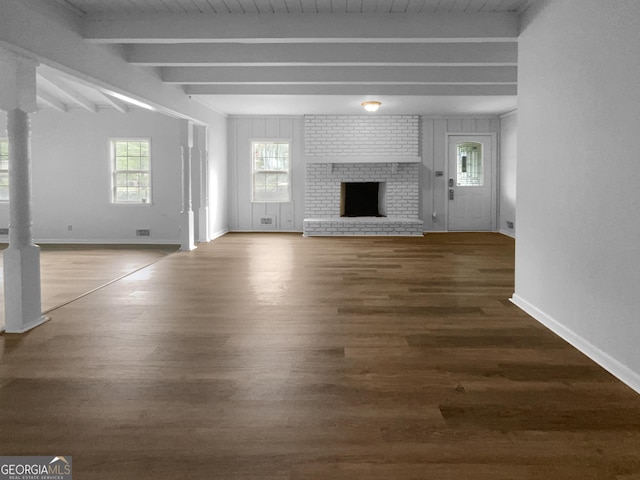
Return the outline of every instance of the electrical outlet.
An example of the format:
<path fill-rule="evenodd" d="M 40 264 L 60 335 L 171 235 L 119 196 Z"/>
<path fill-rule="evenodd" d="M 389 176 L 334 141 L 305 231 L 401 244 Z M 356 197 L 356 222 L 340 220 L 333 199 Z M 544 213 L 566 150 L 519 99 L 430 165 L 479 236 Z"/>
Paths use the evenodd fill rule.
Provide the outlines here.
<path fill-rule="evenodd" d="M 9 228 L 0 228 L 0 235 L 8 235 L 9 233 Z"/>
<path fill-rule="evenodd" d="M 148 229 L 137 229 L 136 232 L 136 236 L 150 236 L 150 230 Z"/>
<path fill-rule="evenodd" d="M 513 229 L 514 227 L 514 222 L 510 221 L 506 221 L 506 224 L 509 229 Z"/>
<path fill-rule="evenodd" d="M 73 230 L 73 226 L 71 225 L 67 225 L 67 229 L 68 231 L 72 231 Z"/>

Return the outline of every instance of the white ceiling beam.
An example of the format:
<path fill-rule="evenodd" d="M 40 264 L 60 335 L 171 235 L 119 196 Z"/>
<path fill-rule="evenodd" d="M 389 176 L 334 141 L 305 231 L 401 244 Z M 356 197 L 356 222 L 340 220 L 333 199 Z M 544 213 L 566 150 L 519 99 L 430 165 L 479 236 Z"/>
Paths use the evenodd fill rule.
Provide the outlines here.
<path fill-rule="evenodd" d="M 390 85 L 346 84 L 334 85 L 323 84 L 317 85 L 236 85 L 185 85 L 185 93 L 191 96 L 206 95 L 361 95 L 431 95 L 438 96 L 445 95 L 449 96 L 486 95 L 517 95 L 517 85 Z"/>
<path fill-rule="evenodd" d="M 313 14 L 264 15 L 254 14 L 232 15 L 156 15 L 152 18 L 135 16 L 124 19 L 89 20 L 84 25 L 83 35 L 86 40 L 101 43 L 208 43 L 226 42 L 263 43 L 353 43 L 379 42 L 416 43 L 516 41 L 518 34 L 518 18 L 516 13 L 499 13 L 467 15 L 462 13 L 408 14 L 363 14 L 358 15 L 340 14 Z"/>
<path fill-rule="evenodd" d="M 50 107 L 55 109 L 61 112 L 67 112 L 67 105 L 62 102 L 51 95 L 39 89 L 37 93 L 37 99 L 42 101 L 42 102 Z"/>
<path fill-rule="evenodd" d="M 110 105 L 117 110 L 122 113 L 128 113 L 128 107 L 126 103 L 112 96 L 105 93 L 98 89 L 95 91 Z"/>
<path fill-rule="evenodd" d="M 117 98 L 106 89 L 98 87 L 91 82 L 85 81 L 79 78 L 73 77 L 63 72 L 54 70 L 43 65 L 39 67 L 38 73 L 40 77 L 45 79 L 50 83 L 57 82 L 59 88 L 65 85 L 71 93 L 78 97 L 78 91 L 72 86 L 75 84 L 82 87 L 89 88 L 101 99 L 109 105 L 122 113 L 128 113 L 129 104 Z M 98 106 L 95 105 L 97 111 Z"/>
<path fill-rule="evenodd" d="M 56 77 L 48 73 L 44 73 L 40 69 L 37 74 L 53 89 L 61 96 L 62 96 L 72 103 L 90 112 L 95 113 L 97 112 L 97 106 L 92 102 L 83 96 Z"/>
<path fill-rule="evenodd" d="M 506 43 L 455 43 L 433 44 L 384 44 L 380 43 L 360 44 L 344 44 L 339 47 L 329 44 L 252 44 L 224 43 L 212 45 L 208 44 L 174 44 L 170 45 L 142 44 L 129 45 L 128 60 L 130 64 L 144 66 L 183 66 L 280 65 L 378 65 L 450 65 L 454 66 L 505 65 L 515 66 L 517 62 L 517 42 Z"/>
<path fill-rule="evenodd" d="M 458 84 L 463 83 L 486 84 L 517 84 L 517 67 L 396 67 L 382 67 L 360 66 L 354 67 L 334 66 L 328 67 L 298 66 L 291 67 L 163 67 L 161 75 L 164 82 L 179 84 L 217 84 L 234 83 L 238 84 L 257 83 L 281 83 L 285 84 L 304 83 L 322 83 L 331 82 L 335 83 L 392 84 L 412 83 L 419 84 Z"/>
<path fill-rule="evenodd" d="M 49 65 L 59 71 L 109 91 L 120 94 L 148 105 L 160 112 L 178 118 L 187 119 L 199 124 L 207 124 L 212 115 L 211 110 L 198 103 L 189 100 L 181 87 L 163 84 L 152 69 L 136 67 L 128 64 L 122 55 L 120 49 L 103 48 L 98 45 L 88 44 L 75 29 L 70 27 L 80 20 L 70 11 L 53 2 L 31 1 L 8 1 L 0 0 L 0 44 L 12 51 L 19 52 L 37 60 L 43 65 Z M 51 21 L 52 15 L 60 21 Z M 100 2 L 99 9 L 107 2 Z"/>

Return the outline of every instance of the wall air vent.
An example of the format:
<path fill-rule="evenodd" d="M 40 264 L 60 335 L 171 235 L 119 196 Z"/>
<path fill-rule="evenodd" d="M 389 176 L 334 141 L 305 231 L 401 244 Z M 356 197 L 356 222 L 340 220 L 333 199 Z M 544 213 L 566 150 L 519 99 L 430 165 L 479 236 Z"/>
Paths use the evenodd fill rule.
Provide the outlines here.
<path fill-rule="evenodd" d="M 137 229 L 136 232 L 136 236 L 150 236 L 150 230 L 148 229 Z"/>
<path fill-rule="evenodd" d="M 277 225 L 277 219 L 275 215 L 266 215 L 262 214 L 253 218 L 253 229 L 258 230 L 275 230 Z"/>

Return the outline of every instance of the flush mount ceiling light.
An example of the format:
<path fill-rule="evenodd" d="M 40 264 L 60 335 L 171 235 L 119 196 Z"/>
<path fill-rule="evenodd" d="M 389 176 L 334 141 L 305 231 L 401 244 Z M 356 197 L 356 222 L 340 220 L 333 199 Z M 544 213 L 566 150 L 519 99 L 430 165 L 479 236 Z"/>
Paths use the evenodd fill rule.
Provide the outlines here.
<path fill-rule="evenodd" d="M 381 102 L 377 101 L 366 101 L 361 104 L 368 112 L 374 112 L 378 110 L 381 105 Z"/>

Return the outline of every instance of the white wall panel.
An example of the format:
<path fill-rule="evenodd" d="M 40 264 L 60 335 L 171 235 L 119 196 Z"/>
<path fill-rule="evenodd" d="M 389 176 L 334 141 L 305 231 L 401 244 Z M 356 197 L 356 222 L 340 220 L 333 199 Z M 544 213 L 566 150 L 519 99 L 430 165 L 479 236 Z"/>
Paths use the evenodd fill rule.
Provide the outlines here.
<path fill-rule="evenodd" d="M 446 149 L 447 133 L 498 133 L 500 128 L 499 119 L 494 117 L 486 118 L 438 118 L 422 117 L 422 152 L 421 187 L 422 208 L 421 215 L 425 222 L 425 231 L 446 231 L 446 206 L 447 183 L 446 171 L 447 153 Z M 436 176 L 436 172 L 443 172 L 443 176 Z"/>
<path fill-rule="evenodd" d="M 500 231 L 510 236 L 515 236 L 516 232 L 516 183 L 517 161 L 517 113 L 513 112 L 502 117 L 500 121 L 500 145 L 499 194 L 500 201 L 499 208 L 499 221 L 498 226 Z"/>
<path fill-rule="evenodd" d="M 231 230 L 249 231 L 258 230 L 296 231 L 302 232 L 304 209 L 304 167 L 303 150 L 304 146 L 303 131 L 304 121 L 303 117 L 229 117 L 228 122 L 229 164 L 229 225 Z M 287 139 L 292 141 L 291 168 L 292 201 L 284 203 L 255 203 L 251 201 L 251 155 L 250 146 L 251 140 L 260 138 Z M 261 217 L 275 217 L 275 226 L 265 226 L 260 223 Z"/>
<path fill-rule="evenodd" d="M 232 230 L 256 230 L 256 219 L 263 215 L 278 215 L 278 229 L 301 231 L 304 212 L 304 178 L 305 166 L 302 160 L 304 149 L 303 133 L 304 123 L 303 117 L 229 117 L 229 144 L 230 226 Z M 420 134 L 420 142 L 418 154 L 422 156 L 422 162 L 419 169 L 420 181 L 420 216 L 425 222 L 425 231 L 441 231 L 445 229 L 446 177 L 435 177 L 435 171 L 446 171 L 446 132 L 471 133 L 497 133 L 500 129 L 500 118 L 438 118 L 422 117 L 419 124 Z M 293 202 L 286 204 L 252 204 L 250 199 L 251 173 L 249 143 L 251 138 L 256 138 L 273 135 L 277 137 L 294 139 L 294 152 L 298 152 L 293 160 L 292 168 L 293 182 Z M 435 221 L 432 217 L 434 211 L 436 215 Z"/>

